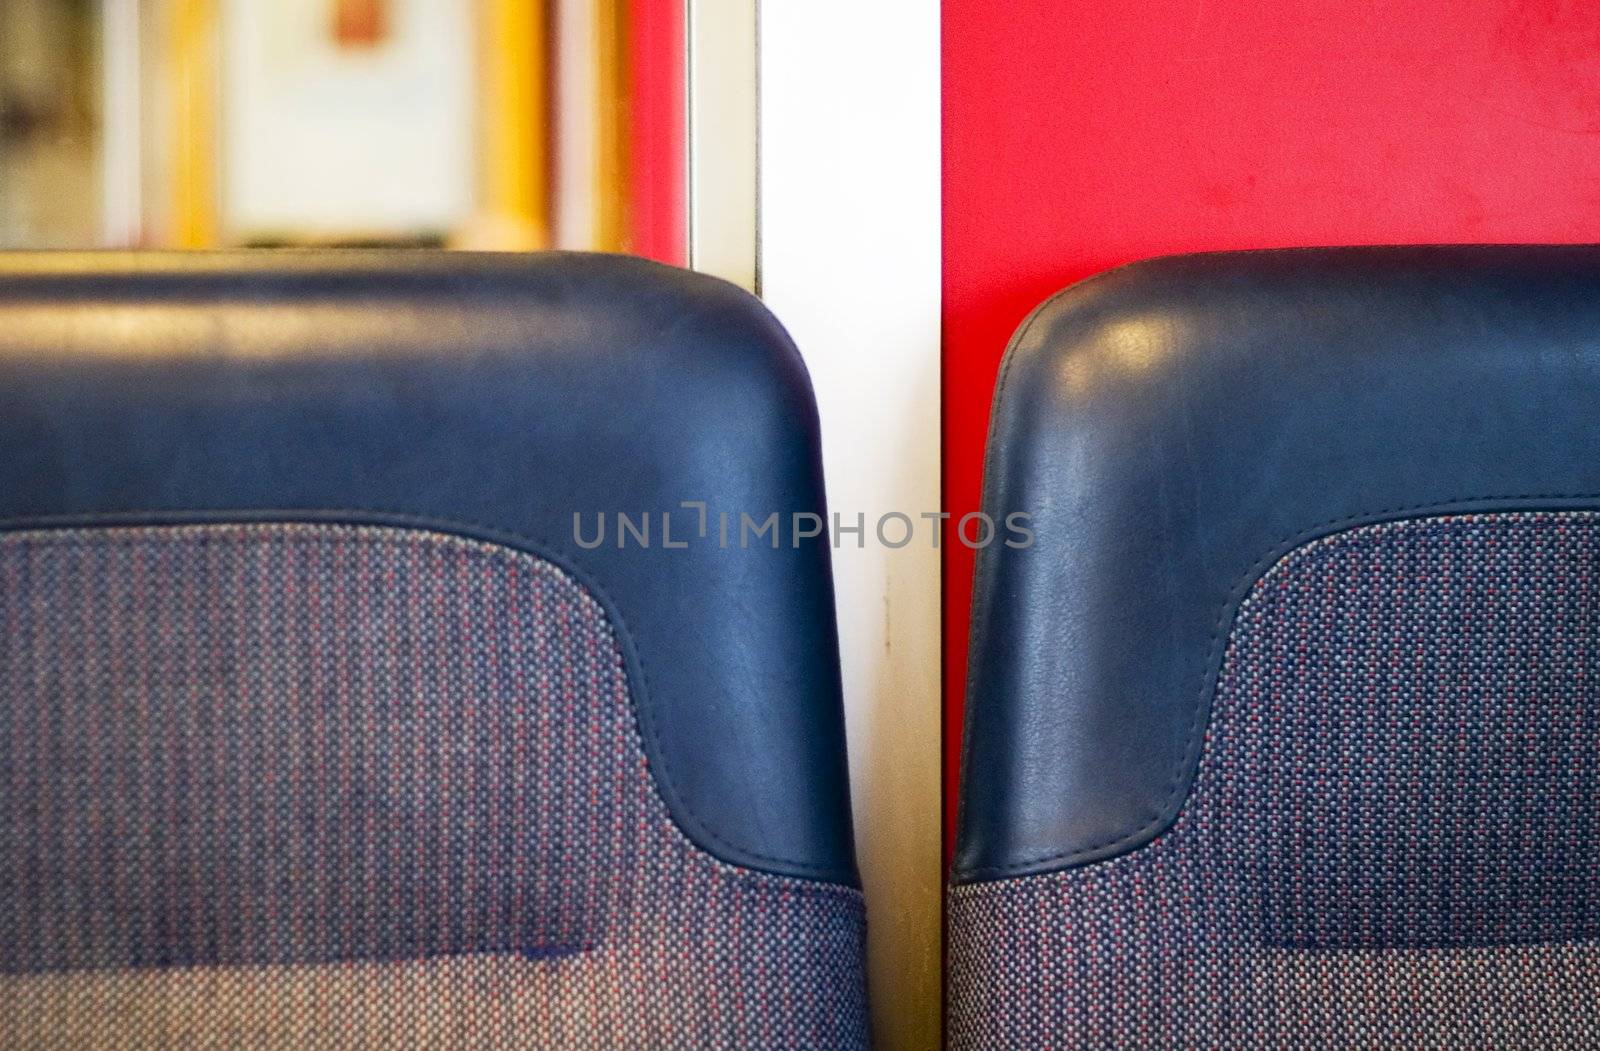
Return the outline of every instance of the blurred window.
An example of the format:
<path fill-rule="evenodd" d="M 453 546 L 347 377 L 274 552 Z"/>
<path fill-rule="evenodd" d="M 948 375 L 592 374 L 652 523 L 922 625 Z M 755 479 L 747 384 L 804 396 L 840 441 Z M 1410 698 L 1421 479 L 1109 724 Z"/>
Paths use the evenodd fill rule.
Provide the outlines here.
<path fill-rule="evenodd" d="M 522 250 L 553 247 L 635 252 L 678 264 L 685 260 L 684 0 L 5 0 L 0 5 L 0 247 L 177 247 L 386 244 Z"/>

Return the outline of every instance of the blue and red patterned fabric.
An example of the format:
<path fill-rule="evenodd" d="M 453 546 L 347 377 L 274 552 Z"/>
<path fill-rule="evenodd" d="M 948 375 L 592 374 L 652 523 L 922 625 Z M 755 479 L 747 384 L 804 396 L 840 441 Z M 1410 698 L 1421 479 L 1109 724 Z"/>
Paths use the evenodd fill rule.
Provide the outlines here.
<path fill-rule="evenodd" d="M 1129 855 L 1049 874 L 959 886 L 950 892 L 951 1038 L 954 1048 L 1593 1047 L 1600 1043 L 1600 544 L 1600 514 L 1530 511 L 1398 521 L 1342 532 L 1295 549 L 1256 583 L 1233 623 L 1194 788 L 1173 829 Z"/>
<path fill-rule="evenodd" d="M 27 531 L 0 535 L 0 1046 L 13 1047 L 865 1047 L 862 901 L 858 890 L 731 867 L 698 849 L 673 825 L 646 766 L 616 628 L 587 589 L 553 563 L 505 547 L 412 529 L 284 523 Z"/>

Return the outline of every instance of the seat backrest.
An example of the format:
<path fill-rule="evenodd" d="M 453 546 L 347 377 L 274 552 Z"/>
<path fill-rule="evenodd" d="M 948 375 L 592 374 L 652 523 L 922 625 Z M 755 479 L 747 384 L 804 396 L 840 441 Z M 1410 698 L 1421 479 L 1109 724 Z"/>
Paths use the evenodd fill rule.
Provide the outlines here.
<path fill-rule="evenodd" d="M 852 857 L 828 549 L 814 539 L 738 542 L 738 517 L 823 511 L 815 412 L 806 372 L 787 336 L 753 299 L 721 282 L 622 257 L 316 253 L 0 256 L 0 945 L 4 1046 L 854 1047 L 864 1044 L 863 913 Z M 735 540 L 719 542 L 721 514 L 735 515 Z"/>
<path fill-rule="evenodd" d="M 1018 333 L 1004 366 L 988 451 L 985 503 L 990 515 L 1031 511 L 1036 544 L 980 553 L 951 924 L 951 1032 L 955 1047 L 1591 1046 L 1600 1028 L 1600 494 L 1600 250 L 1586 247 L 1441 247 L 1283 251 L 1168 258 L 1112 271 L 1054 297 Z"/>

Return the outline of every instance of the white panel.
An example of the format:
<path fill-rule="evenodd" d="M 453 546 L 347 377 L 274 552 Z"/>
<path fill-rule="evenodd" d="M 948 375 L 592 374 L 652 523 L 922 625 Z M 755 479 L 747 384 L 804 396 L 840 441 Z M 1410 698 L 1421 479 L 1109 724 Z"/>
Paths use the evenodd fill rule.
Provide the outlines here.
<path fill-rule="evenodd" d="M 555 248 L 591 251 L 597 240 L 595 199 L 598 177 L 598 149 L 596 119 L 597 65 L 596 0 L 556 0 L 554 65 L 555 77 L 554 103 L 556 135 L 554 155 Z"/>
<path fill-rule="evenodd" d="M 335 42 L 327 0 L 224 0 L 222 26 L 223 225 L 233 235 L 294 233 L 320 235 L 408 234 L 420 231 L 447 231 L 465 220 L 472 205 L 474 106 L 472 5 L 452 0 L 392 0 L 390 37 L 370 49 L 342 48 Z"/>
<path fill-rule="evenodd" d="M 688 161 L 689 260 L 691 268 L 721 277 L 749 290 L 757 289 L 758 216 L 757 211 L 757 0 L 687 0 L 688 66 Z"/>
<path fill-rule="evenodd" d="M 922 0 L 807 0 L 762 3 L 760 30 L 760 267 L 762 296 L 796 339 L 810 367 L 820 405 L 829 505 L 849 520 L 864 511 L 870 530 L 865 549 L 849 538 L 834 554 L 858 852 L 868 899 L 871 989 L 876 1046 L 887 1050 L 939 1047 L 941 864 L 940 834 L 940 565 L 929 522 L 916 516 L 939 509 L 940 209 L 939 5 Z M 912 545 L 892 550 L 869 535 L 879 515 L 896 510 L 912 517 L 918 529 Z"/>
<path fill-rule="evenodd" d="M 102 245 L 106 247 L 137 247 L 141 236 L 142 195 L 140 19 L 139 0 L 101 0 L 102 110 Z"/>

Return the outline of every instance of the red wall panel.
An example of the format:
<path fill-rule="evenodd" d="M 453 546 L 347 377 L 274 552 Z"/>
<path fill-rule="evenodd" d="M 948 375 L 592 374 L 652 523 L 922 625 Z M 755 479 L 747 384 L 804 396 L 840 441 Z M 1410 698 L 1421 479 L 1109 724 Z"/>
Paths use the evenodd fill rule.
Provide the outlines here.
<path fill-rule="evenodd" d="M 977 507 L 984 437 L 994 376 L 1007 339 L 1028 310 L 1050 292 L 1106 267 L 1150 255 L 1199 250 L 1343 243 L 1440 242 L 1560 242 L 1600 240 L 1600 4 L 1579 0 L 943 0 L 945 505 L 956 517 Z M 946 543 L 947 782 L 954 795 L 970 601 L 971 551 Z"/>
<path fill-rule="evenodd" d="M 686 162 L 687 134 L 685 5 L 681 0 L 631 0 L 626 4 L 627 68 L 625 132 L 628 136 L 628 251 L 663 263 L 687 265 Z"/>

